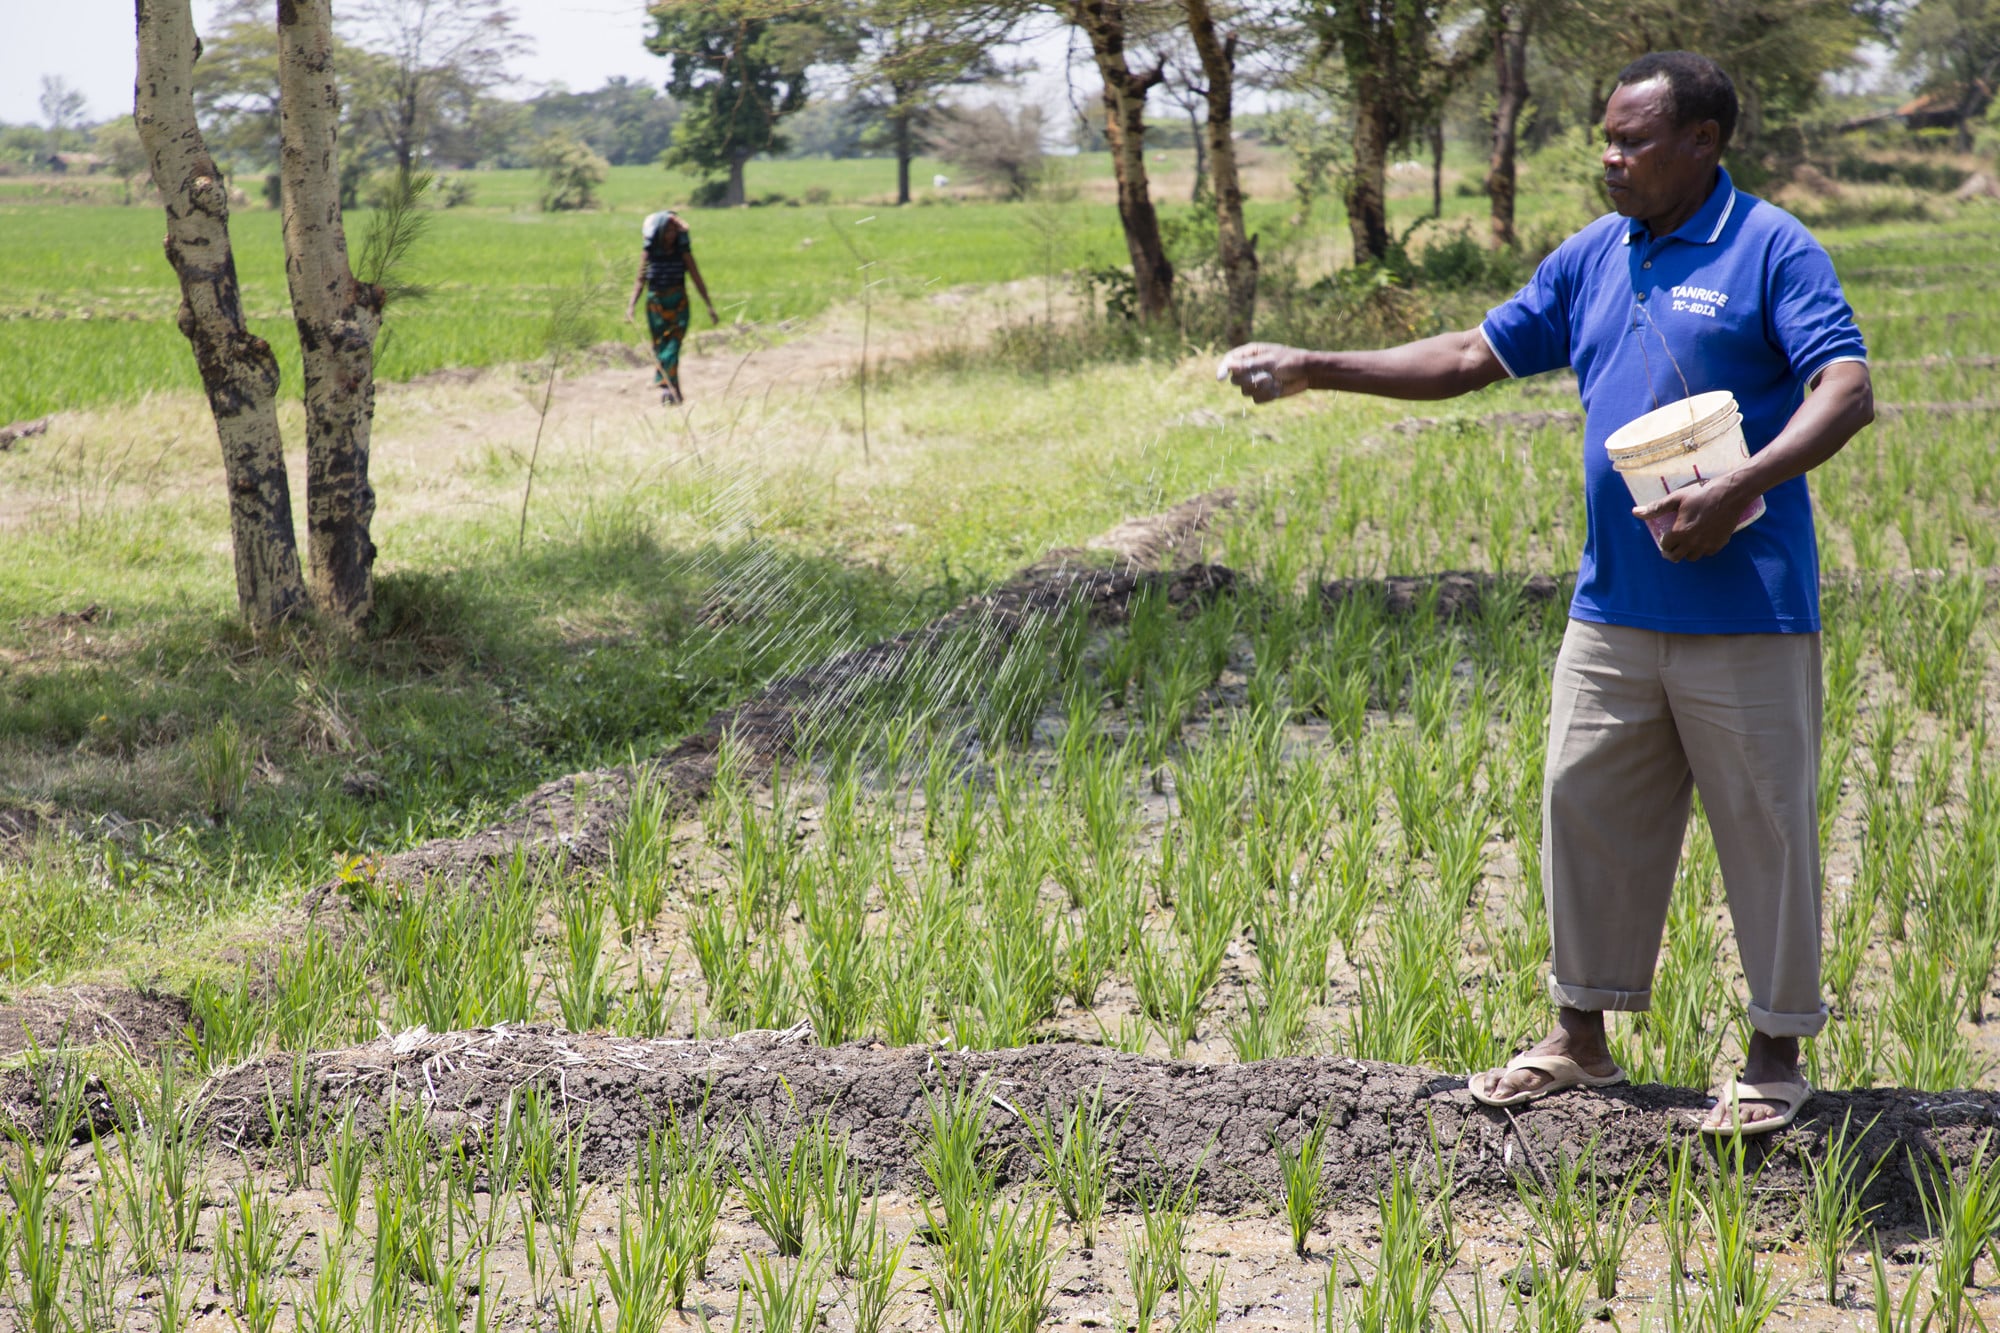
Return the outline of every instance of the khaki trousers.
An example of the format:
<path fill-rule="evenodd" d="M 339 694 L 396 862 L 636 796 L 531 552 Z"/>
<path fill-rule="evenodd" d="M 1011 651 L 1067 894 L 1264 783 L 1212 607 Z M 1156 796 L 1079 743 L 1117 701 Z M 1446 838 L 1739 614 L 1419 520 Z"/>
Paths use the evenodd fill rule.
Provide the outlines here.
<path fill-rule="evenodd" d="M 1756 1031 L 1779 1037 L 1813 1036 L 1827 1019 L 1819 988 L 1821 874 L 1816 809 L 1822 698 L 1820 638 L 1817 634 L 1682 635 L 1571 620 L 1554 670 L 1544 795 L 1544 890 L 1554 938 L 1550 994 L 1558 1005 L 1587 1011 L 1646 1010 L 1693 792 L 1699 790 L 1712 831 L 1750 995 L 1749 1018 Z"/>

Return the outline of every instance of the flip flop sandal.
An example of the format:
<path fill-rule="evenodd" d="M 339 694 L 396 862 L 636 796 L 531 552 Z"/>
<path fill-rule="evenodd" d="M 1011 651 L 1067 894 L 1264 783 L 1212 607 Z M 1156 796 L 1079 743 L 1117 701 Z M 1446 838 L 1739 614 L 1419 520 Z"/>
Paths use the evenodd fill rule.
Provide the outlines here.
<path fill-rule="evenodd" d="M 1474 1075 L 1468 1081 L 1468 1089 L 1476 1101 L 1489 1106 L 1505 1108 L 1531 1102 L 1574 1087 L 1601 1088 L 1622 1084 L 1628 1078 L 1624 1070 L 1615 1068 L 1611 1074 L 1600 1076 L 1590 1074 L 1571 1058 L 1559 1055 L 1521 1054 L 1499 1071 L 1488 1070 Z M 1541 1086 L 1509 1094 L 1497 1095 L 1490 1091 L 1504 1074 L 1519 1070 L 1529 1070 L 1547 1075 L 1550 1081 Z"/>
<path fill-rule="evenodd" d="M 1705 1117 L 1698 1126 L 1701 1133 L 1715 1137 L 1753 1137 L 1775 1132 L 1792 1124 L 1802 1106 L 1813 1094 L 1813 1089 L 1802 1080 L 1795 1082 L 1745 1083 L 1732 1079 L 1728 1084 L 1714 1093 L 1717 1103 L 1732 1108 L 1729 1122 L 1718 1127 L 1708 1124 Z M 1772 1103 L 1782 1108 L 1779 1115 L 1747 1123 L 1742 1122 L 1740 1105 L 1745 1100 Z"/>

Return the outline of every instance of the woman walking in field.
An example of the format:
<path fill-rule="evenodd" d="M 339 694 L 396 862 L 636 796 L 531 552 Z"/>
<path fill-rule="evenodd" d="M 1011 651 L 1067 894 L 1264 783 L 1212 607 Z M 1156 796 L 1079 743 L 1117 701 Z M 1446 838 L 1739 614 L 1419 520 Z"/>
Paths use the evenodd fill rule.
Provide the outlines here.
<path fill-rule="evenodd" d="M 642 293 L 646 295 L 646 318 L 657 363 L 654 382 L 661 390 L 662 404 L 673 405 L 683 402 L 678 375 L 678 362 L 691 319 L 691 307 L 684 283 L 691 278 L 713 324 L 719 320 L 692 252 L 687 225 L 671 209 L 650 214 L 642 225 L 644 249 L 637 279 L 628 307 L 627 320 L 631 323 Z"/>

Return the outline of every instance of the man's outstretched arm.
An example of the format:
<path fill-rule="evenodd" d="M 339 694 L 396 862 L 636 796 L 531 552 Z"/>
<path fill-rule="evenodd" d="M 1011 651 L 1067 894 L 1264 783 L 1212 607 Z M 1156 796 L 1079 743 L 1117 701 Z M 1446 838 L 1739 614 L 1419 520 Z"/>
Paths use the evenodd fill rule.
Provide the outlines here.
<path fill-rule="evenodd" d="M 1336 390 L 1412 400 L 1434 400 L 1462 395 L 1507 377 L 1508 373 L 1477 328 L 1435 336 L 1379 351 L 1319 352 L 1266 343 L 1249 343 L 1234 349 L 1224 357 L 1217 373 L 1258 403 L 1268 402 L 1309 389 Z"/>

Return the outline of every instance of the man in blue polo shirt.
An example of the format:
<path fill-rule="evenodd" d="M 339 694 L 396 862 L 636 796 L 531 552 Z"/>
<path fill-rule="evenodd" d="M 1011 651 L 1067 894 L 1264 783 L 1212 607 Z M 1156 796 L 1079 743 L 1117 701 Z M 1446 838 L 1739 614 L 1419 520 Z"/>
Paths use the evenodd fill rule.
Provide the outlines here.
<path fill-rule="evenodd" d="M 1623 69 L 1605 115 L 1604 181 L 1616 209 L 1571 237 L 1479 328 L 1369 353 L 1320 353 L 1256 343 L 1231 352 L 1221 371 L 1259 403 L 1313 387 L 1431 400 L 1566 366 L 1575 368 L 1583 404 L 1588 527 L 1567 633 L 1554 670 L 1544 803 L 1544 886 L 1553 932 L 1550 990 L 1559 1018 L 1547 1037 L 1503 1067 L 1473 1076 L 1473 1096 L 1498 1106 L 1624 1080 L 1605 1043 L 1604 1010 L 1645 1010 L 1693 790 L 1700 790 L 1714 836 L 1749 990 L 1752 1032 L 1742 1074 L 1721 1090 L 1702 1127 L 1711 1133 L 1765 1133 L 1789 1123 L 1810 1092 L 1799 1072 L 1799 1039 L 1819 1032 L 1826 1016 L 1819 989 L 1820 881 L 1816 811 L 1821 695 L 1817 550 L 1806 478 L 1874 417 L 1865 348 L 1824 249 L 1786 212 L 1737 190 L 1719 164 L 1739 111 L 1729 78 L 1705 56 L 1671 51 L 1645 56 Z M 1614 429 L 1662 404 L 1720 388 L 1734 392 L 1752 458 L 1737 471 L 1636 509 L 1604 446 Z M 1735 525 L 1760 495 L 1767 511 L 1741 531 Z"/>

